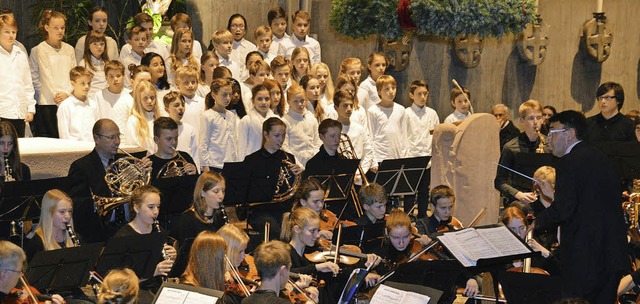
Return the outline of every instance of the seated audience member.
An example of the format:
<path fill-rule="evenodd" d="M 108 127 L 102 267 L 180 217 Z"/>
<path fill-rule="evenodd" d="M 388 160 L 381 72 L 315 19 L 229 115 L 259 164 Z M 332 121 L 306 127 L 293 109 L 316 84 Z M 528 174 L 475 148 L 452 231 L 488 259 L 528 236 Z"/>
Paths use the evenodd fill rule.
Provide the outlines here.
<path fill-rule="evenodd" d="M 510 118 L 509 109 L 506 105 L 502 104 L 495 104 L 491 110 L 491 114 L 495 117 L 497 121 L 500 126 L 500 151 L 506 143 L 515 138 L 520 134 L 520 131 L 509 118 Z M 544 112 L 543 115 L 544 118 Z"/>

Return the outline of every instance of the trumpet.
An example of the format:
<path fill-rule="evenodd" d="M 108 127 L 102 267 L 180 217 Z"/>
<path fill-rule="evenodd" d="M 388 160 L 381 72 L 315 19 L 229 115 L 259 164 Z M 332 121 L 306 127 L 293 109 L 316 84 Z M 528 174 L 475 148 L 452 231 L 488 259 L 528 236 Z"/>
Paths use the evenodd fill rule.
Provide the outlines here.
<path fill-rule="evenodd" d="M 190 164 L 174 147 L 170 147 L 178 154 L 178 158 L 170 161 L 160 168 L 156 177 L 157 179 L 164 178 L 176 177 L 181 176 L 188 175 L 186 168 L 187 165 Z"/>
<path fill-rule="evenodd" d="M 66 222 L 65 224 L 66 230 L 74 246 L 79 247 L 80 245 L 80 243 L 74 231 L 69 222 Z"/>
<path fill-rule="evenodd" d="M 289 160 L 289 156 L 285 153 L 286 159 L 282 160 L 279 174 L 275 192 L 273 202 L 278 203 L 283 202 L 293 197 L 299 186 L 301 181 L 301 175 L 296 174 L 292 171 L 290 167 L 296 165 L 291 161 Z"/>
<path fill-rule="evenodd" d="M 545 143 L 545 142 L 539 128 L 535 130 L 536 131 L 538 135 L 539 139 L 539 143 L 538 147 L 537 147 L 535 152 L 539 154 L 541 153 L 545 153 L 544 149 Z"/>
<path fill-rule="evenodd" d="M 9 159 L 8 156 L 5 156 L 4 158 L 5 172 L 4 181 L 7 182 L 11 182 L 15 181 L 15 179 L 12 175 L 13 172 L 9 163 Z"/>
<path fill-rule="evenodd" d="M 343 133 L 341 135 L 340 141 L 338 145 L 338 153 L 342 158 L 347 159 L 359 159 L 355 151 L 355 149 L 350 138 L 347 134 Z M 360 175 L 362 179 L 362 185 L 366 187 L 369 183 L 366 177 L 366 175 L 360 163 L 359 163 L 357 168 Z"/>

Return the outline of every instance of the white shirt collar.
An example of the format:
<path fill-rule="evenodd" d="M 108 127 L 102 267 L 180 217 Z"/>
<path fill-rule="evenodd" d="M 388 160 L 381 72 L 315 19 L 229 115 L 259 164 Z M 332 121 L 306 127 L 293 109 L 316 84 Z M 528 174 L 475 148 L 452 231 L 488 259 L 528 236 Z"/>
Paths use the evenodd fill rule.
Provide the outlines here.
<path fill-rule="evenodd" d="M 583 141 L 581 140 L 579 140 L 575 142 L 568 147 L 566 151 L 565 155 L 569 153 L 570 153 L 574 146 Z"/>

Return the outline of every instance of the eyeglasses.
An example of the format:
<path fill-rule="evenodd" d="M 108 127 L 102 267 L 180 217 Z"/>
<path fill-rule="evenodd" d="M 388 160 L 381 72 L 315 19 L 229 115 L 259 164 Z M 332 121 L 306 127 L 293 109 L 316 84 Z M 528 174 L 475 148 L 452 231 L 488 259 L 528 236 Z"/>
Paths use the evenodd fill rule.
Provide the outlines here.
<path fill-rule="evenodd" d="M 563 132 L 568 130 L 568 128 L 565 128 L 561 129 L 553 129 L 549 130 L 549 132 L 547 136 L 548 137 L 552 137 L 554 133 L 558 133 Z"/>
<path fill-rule="evenodd" d="M 610 101 L 617 98 L 615 97 L 617 96 L 601 96 L 597 97 L 597 100 L 600 101 L 607 100 L 605 101 Z"/>
<path fill-rule="evenodd" d="M 244 29 L 245 27 L 244 25 L 240 24 L 233 24 L 229 27 L 232 29 Z"/>
<path fill-rule="evenodd" d="M 124 135 L 120 133 L 115 135 L 108 136 L 96 133 L 97 136 L 105 138 L 111 141 L 113 141 L 118 138 L 121 139 L 123 136 Z"/>

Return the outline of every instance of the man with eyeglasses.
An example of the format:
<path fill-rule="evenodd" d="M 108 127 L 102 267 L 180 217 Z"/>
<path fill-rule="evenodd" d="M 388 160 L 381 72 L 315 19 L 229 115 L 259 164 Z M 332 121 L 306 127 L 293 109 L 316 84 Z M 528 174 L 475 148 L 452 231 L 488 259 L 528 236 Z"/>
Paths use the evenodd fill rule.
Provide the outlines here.
<path fill-rule="evenodd" d="M 491 114 L 495 117 L 497 121 L 500 126 L 500 149 L 501 151 L 505 144 L 514 138 L 518 137 L 520 131 L 509 118 L 510 118 L 509 113 L 508 114 L 509 109 L 506 105 L 502 104 L 495 104 L 491 110 Z"/>
<path fill-rule="evenodd" d="M 623 106 L 625 97 L 623 88 L 620 84 L 612 82 L 606 82 L 599 86 L 596 92 L 597 100 L 597 104 L 601 111 L 600 113 L 590 117 L 587 119 L 588 127 L 585 140 L 591 142 L 633 141 L 636 141 L 633 121 L 621 113 L 620 110 Z"/>
<path fill-rule="evenodd" d="M 68 175 L 69 186 L 68 191 L 73 200 L 74 218 L 74 224 L 78 232 L 85 242 L 93 242 L 104 241 L 116 231 L 121 226 L 127 223 L 130 218 L 126 205 L 119 206 L 112 214 L 104 219 L 105 223 L 101 224 L 103 220 L 95 211 L 92 195 L 103 197 L 112 197 L 113 195 L 105 180 L 106 170 L 108 166 L 120 157 L 117 152 L 121 141 L 121 133 L 115 122 L 109 119 L 100 119 L 94 124 L 92 132 L 95 144 L 95 148 L 88 154 L 73 162 L 70 167 Z M 142 160 L 144 166 L 150 170 L 151 163 L 146 156 Z"/>
<path fill-rule="evenodd" d="M 554 200 L 551 206 L 539 214 L 532 226 L 536 229 L 546 229 L 560 226 L 560 246 L 559 257 L 562 270 L 562 298 L 576 297 L 585 299 L 592 303 L 614 303 L 618 284 L 624 272 L 629 266 L 629 261 L 626 255 L 626 230 L 621 203 L 621 180 L 608 157 L 602 152 L 584 141 L 587 122 L 583 115 L 575 111 L 564 111 L 553 116 L 550 120 L 550 130 L 548 138 L 553 154 L 560 158 L 556 164 L 556 178 L 555 191 L 547 181 L 535 181 L 545 195 Z"/>
<path fill-rule="evenodd" d="M 20 279 L 23 274 L 26 260 L 26 256 L 22 248 L 8 241 L 0 240 L 0 303 L 14 303 L 22 303 L 15 294 L 10 294 L 11 290 L 16 287 Z M 55 304 L 61 304 L 66 302 L 60 295 L 56 294 L 51 296 L 50 301 Z"/>

